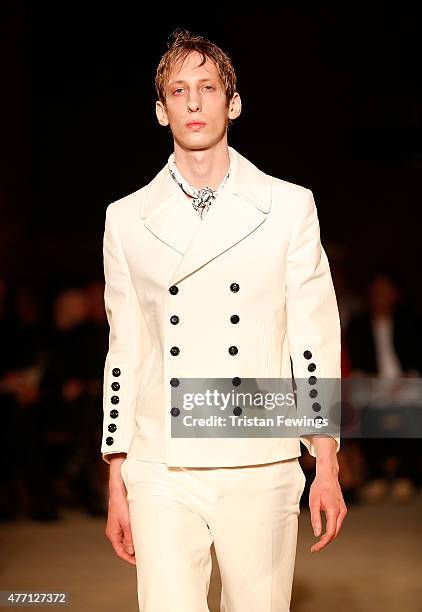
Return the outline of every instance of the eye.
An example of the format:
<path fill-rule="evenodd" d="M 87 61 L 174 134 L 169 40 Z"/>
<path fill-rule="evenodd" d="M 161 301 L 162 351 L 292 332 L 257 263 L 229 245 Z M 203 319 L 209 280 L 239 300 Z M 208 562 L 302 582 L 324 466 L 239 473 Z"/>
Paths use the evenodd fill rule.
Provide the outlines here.
<path fill-rule="evenodd" d="M 175 92 L 172 93 L 178 93 L 176 92 L 182 91 L 183 88 L 179 88 L 173 91 Z"/>
<path fill-rule="evenodd" d="M 205 88 L 208 89 L 206 88 L 213 90 L 214 90 L 214 87 L 210 85 L 206 85 Z"/>

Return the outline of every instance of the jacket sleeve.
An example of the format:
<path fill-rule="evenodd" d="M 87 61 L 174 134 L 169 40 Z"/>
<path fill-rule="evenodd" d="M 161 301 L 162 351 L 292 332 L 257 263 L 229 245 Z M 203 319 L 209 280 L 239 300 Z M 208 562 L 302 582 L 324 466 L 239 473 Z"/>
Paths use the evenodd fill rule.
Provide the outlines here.
<path fill-rule="evenodd" d="M 341 333 L 338 307 L 327 256 L 321 244 L 318 215 L 312 192 L 307 189 L 304 198 L 298 199 L 295 219 L 292 226 L 286 262 L 286 297 L 288 345 L 293 367 L 293 376 L 298 383 L 297 388 L 297 406 L 298 416 L 306 415 L 313 418 L 330 414 L 335 421 L 339 418 L 340 402 L 341 398 L 339 394 L 341 374 Z M 306 436 L 318 435 L 315 428 L 311 428 L 312 434 L 307 434 L 306 429 L 301 429 L 300 439 L 312 456 L 317 457 L 312 439 Z M 339 422 L 337 427 L 330 426 L 329 434 L 336 440 L 336 453 L 340 447 Z"/>
<path fill-rule="evenodd" d="M 135 412 L 140 362 L 141 340 L 140 334 L 141 324 L 141 316 L 139 304 L 119 235 L 114 204 L 107 206 L 103 245 L 105 287 L 104 296 L 105 309 L 109 326 L 109 346 L 105 362 L 103 384 L 103 430 L 101 448 L 102 457 L 106 463 L 110 463 L 110 454 L 123 452 L 127 454 L 135 427 Z"/>

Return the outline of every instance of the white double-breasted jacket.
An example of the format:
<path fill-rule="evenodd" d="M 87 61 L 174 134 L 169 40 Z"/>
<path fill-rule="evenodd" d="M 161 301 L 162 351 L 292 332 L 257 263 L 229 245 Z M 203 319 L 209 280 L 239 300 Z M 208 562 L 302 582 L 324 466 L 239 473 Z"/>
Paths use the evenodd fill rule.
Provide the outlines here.
<path fill-rule="evenodd" d="M 102 458 L 108 463 L 110 453 L 126 453 L 130 457 L 166 463 L 170 466 L 233 466 L 261 464 L 300 456 L 300 440 L 315 457 L 315 448 L 308 437 L 250 438 L 177 438 L 171 436 L 171 378 L 292 377 L 291 362 L 295 377 L 308 378 L 310 370 L 316 378 L 340 378 L 340 324 L 336 298 L 326 254 L 321 244 L 318 217 L 312 191 L 266 174 L 230 146 L 231 172 L 223 190 L 202 220 L 171 177 L 166 164 L 150 183 L 135 192 L 107 205 L 104 238 L 105 307 L 110 329 L 109 347 L 104 370 Z M 228 351 L 231 346 L 238 347 L 236 355 Z M 334 435 L 338 452 L 341 440 Z"/>

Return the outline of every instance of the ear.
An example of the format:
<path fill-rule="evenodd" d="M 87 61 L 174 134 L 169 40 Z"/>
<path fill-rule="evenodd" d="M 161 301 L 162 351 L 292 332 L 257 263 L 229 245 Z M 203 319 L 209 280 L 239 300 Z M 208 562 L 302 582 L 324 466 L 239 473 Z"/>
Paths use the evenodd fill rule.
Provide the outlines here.
<path fill-rule="evenodd" d="M 228 118 L 231 119 L 235 119 L 240 115 L 242 108 L 241 100 L 240 96 L 238 92 L 235 92 L 233 95 L 229 105 L 229 111 Z"/>
<path fill-rule="evenodd" d="M 155 108 L 157 119 L 160 124 L 160 125 L 165 126 L 169 125 L 169 121 L 167 115 L 167 113 L 165 107 L 161 101 L 156 101 L 156 104 Z"/>

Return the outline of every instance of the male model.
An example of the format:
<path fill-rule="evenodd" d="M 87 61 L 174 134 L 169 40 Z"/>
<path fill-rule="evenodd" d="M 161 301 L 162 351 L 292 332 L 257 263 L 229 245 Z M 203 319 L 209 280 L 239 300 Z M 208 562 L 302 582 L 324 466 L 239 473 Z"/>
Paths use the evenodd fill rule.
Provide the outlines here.
<path fill-rule="evenodd" d="M 314 411 L 322 409 L 315 384 L 321 378 L 340 378 L 340 328 L 336 299 L 327 259 L 320 242 L 318 219 L 312 191 L 265 174 L 227 143 L 227 127 L 242 111 L 231 60 L 218 46 L 180 28 L 159 64 L 156 76 L 156 113 L 159 123 L 170 128 L 175 148 L 164 167 L 148 185 L 108 206 L 104 233 L 105 303 L 110 329 L 110 344 L 104 370 L 104 431 L 101 453 L 110 468 L 107 534 L 118 556 L 137 567 L 139 609 L 143 612 L 206 612 L 211 568 L 210 545 L 214 543 L 222 580 L 221 610 L 225 612 L 285 612 L 289 610 L 296 549 L 299 503 L 306 481 L 299 462 L 301 440 L 316 460 L 316 476 L 310 492 L 311 519 L 315 535 L 321 537 L 311 550 L 318 551 L 339 534 L 346 510 L 338 480 L 337 452 L 341 441 L 335 436 L 272 437 L 172 436 L 172 425 L 185 416 L 171 394 L 188 378 L 230 379 L 234 389 L 242 390 L 244 379 L 292 377 L 309 379 Z M 326 513 L 326 531 L 322 535 L 320 509 Z M 262 108 L 269 119 L 272 109 Z"/>

